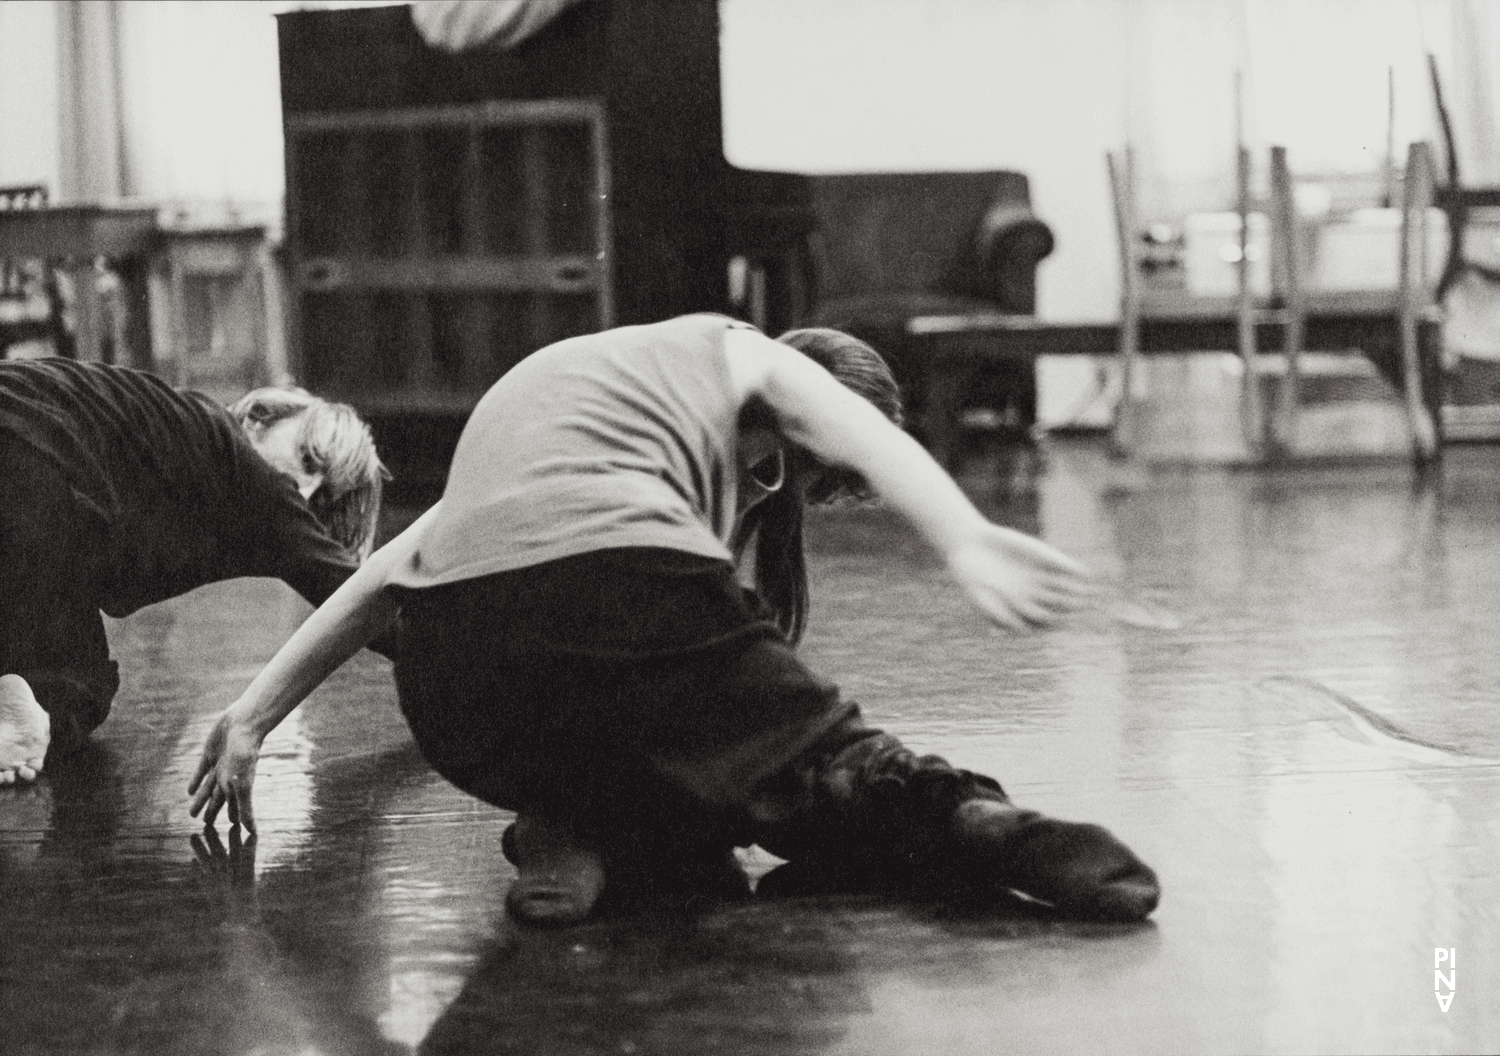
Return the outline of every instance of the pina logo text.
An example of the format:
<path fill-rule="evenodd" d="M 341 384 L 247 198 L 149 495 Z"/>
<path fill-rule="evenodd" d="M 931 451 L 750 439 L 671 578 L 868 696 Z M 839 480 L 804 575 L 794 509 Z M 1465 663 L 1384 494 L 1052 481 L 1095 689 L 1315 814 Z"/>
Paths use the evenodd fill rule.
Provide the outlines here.
<path fill-rule="evenodd" d="M 1442 1011 L 1448 1012 L 1456 992 L 1456 948 L 1435 948 L 1434 959 L 1434 986 L 1436 999 Z M 1446 964 L 1447 970 L 1446 974 L 1443 969 Z M 1444 987 L 1448 992 L 1444 993 Z"/>

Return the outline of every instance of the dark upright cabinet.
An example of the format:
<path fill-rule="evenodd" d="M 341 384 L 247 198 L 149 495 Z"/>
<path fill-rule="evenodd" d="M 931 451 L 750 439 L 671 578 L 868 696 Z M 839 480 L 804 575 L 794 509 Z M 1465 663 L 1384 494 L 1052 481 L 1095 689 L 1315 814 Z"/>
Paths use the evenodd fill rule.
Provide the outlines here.
<path fill-rule="evenodd" d="M 584 0 L 514 49 L 448 53 L 427 46 L 404 7 L 297 12 L 278 16 L 287 167 L 287 239 L 293 364 L 308 388 L 352 402 L 372 418 L 397 475 L 444 464 L 462 419 L 488 386 L 526 354 L 555 340 L 612 326 L 655 321 L 693 310 L 752 312 L 773 331 L 793 323 L 809 297 L 800 265 L 813 224 L 808 183 L 795 175 L 738 171 L 722 157 L 717 0 Z M 730 275 L 752 277 L 753 296 Z"/>

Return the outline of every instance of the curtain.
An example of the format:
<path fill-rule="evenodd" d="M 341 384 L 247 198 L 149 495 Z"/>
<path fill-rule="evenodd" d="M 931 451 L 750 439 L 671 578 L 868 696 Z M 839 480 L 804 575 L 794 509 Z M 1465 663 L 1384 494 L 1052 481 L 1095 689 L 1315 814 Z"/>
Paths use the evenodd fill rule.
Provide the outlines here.
<path fill-rule="evenodd" d="M 125 138 L 122 90 L 122 57 L 120 49 L 121 8 L 115 3 L 91 3 L 86 0 L 63 0 L 57 6 L 59 111 L 57 196 L 61 201 L 105 202 L 118 201 L 127 191 L 125 171 Z"/>
<path fill-rule="evenodd" d="M 1286 146 L 1292 171 L 1303 176 L 1369 177 L 1375 187 L 1388 165 L 1402 166 L 1409 142 L 1438 139 L 1426 54 L 1432 52 L 1445 64 L 1454 46 L 1448 12 L 1463 0 L 1145 0 L 1131 0 L 1129 118 L 1124 138 L 1137 150 L 1142 206 L 1147 214 L 1178 216 L 1195 210 L 1228 208 L 1233 199 L 1236 138 L 1250 149 L 1262 181 L 1268 146 Z"/>
<path fill-rule="evenodd" d="M 57 55 L 58 28 L 55 9 L 45 3 L 0 3 L 0 186 L 45 185 L 53 198 L 58 194 L 59 114 Z"/>
<path fill-rule="evenodd" d="M 241 0 L 190 3 L 155 0 L 48 0 L 30 3 L 0 3 L 0 180 L 2 184 L 44 182 L 57 202 L 147 201 L 181 213 L 185 219 L 279 224 L 283 183 L 283 158 L 275 14 L 292 9 L 374 5 L 388 0 L 286 2 Z"/>
<path fill-rule="evenodd" d="M 1500 187 L 1500 3 L 1495 0 L 1452 0 L 1452 54 L 1448 62 L 1439 64 L 1446 102 L 1452 114 L 1460 178 L 1466 186 Z"/>
<path fill-rule="evenodd" d="M 241 0 L 219 0 L 213 3 L 109 2 L 119 9 L 122 112 L 124 126 L 126 191 L 130 196 L 163 203 L 193 218 L 278 223 L 284 175 L 274 5 Z M 83 6 L 95 6 L 96 0 L 83 0 Z"/>

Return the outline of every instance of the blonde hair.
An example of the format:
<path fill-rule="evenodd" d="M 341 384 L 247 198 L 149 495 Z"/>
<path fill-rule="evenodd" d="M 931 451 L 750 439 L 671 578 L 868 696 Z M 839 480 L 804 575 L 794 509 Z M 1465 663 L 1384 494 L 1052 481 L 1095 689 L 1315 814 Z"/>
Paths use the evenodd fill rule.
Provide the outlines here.
<path fill-rule="evenodd" d="M 296 447 L 306 472 L 323 474 L 323 482 L 308 500 L 308 506 L 332 538 L 364 560 L 372 550 L 381 503 L 383 483 L 390 475 L 379 459 L 370 429 L 351 406 L 323 400 L 295 386 L 258 388 L 245 395 L 227 409 L 244 427 L 252 423 L 266 426 L 297 415 L 303 416 Z"/>

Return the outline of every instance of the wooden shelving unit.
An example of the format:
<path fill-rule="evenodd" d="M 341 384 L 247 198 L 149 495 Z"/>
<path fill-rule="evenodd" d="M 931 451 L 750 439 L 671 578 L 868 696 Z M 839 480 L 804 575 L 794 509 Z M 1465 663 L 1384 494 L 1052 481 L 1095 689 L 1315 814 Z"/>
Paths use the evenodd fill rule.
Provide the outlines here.
<path fill-rule="evenodd" d="M 532 350 L 562 338 L 614 325 L 611 236 L 608 208 L 610 181 L 602 107 L 593 100 L 504 101 L 338 114 L 296 115 L 288 118 L 289 244 L 295 248 L 291 279 L 302 309 L 294 315 L 294 340 L 308 385 L 354 401 L 371 412 L 422 411 L 465 412 L 492 382 Z"/>

